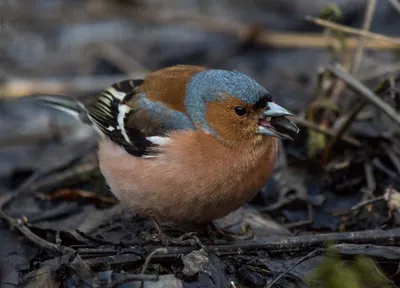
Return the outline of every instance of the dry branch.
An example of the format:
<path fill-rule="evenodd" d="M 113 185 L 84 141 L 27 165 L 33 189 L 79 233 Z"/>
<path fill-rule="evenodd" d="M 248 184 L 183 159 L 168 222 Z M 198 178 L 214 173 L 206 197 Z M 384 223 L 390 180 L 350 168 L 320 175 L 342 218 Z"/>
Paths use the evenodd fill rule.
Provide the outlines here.
<path fill-rule="evenodd" d="M 365 48 L 366 35 L 360 35 L 359 44 L 356 49 L 352 63 L 351 69 L 350 70 L 352 74 L 357 74 L 361 64 Z M 365 11 L 364 20 L 363 24 L 362 31 L 366 32 L 370 30 L 371 25 L 375 11 L 377 2 L 377 0 L 369 0 Z"/>
<path fill-rule="evenodd" d="M 50 79 L 11 79 L 6 81 L 0 85 L 0 96 L 15 97 L 20 97 L 35 94 L 57 94 L 80 93 L 94 93 L 102 90 L 106 87 L 117 82 L 128 79 L 136 79 L 144 77 L 146 73 L 137 73 L 135 74 L 130 74 L 117 76 L 113 75 L 103 76 L 79 76 L 79 77 L 60 79 L 62 78 Z"/>
<path fill-rule="evenodd" d="M 386 114 L 394 121 L 400 126 L 400 115 L 388 104 L 379 98 L 372 90 L 367 87 L 357 79 L 346 71 L 339 63 L 334 65 L 330 65 L 327 69 L 333 73 L 337 77 L 345 81 L 348 87 L 350 88 L 383 111 Z"/>
<path fill-rule="evenodd" d="M 287 237 L 278 237 L 272 236 L 256 242 L 248 241 L 248 242 L 229 245 L 222 245 L 206 246 L 204 249 L 209 253 L 213 253 L 217 255 L 232 255 L 258 253 L 262 250 L 269 252 L 285 252 L 308 251 L 314 250 L 320 248 L 325 248 L 327 244 L 342 243 L 350 243 L 389 246 L 397 245 L 400 239 L 400 229 L 394 229 L 390 230 L 373 230 L 350 232 L 309 235 L 303 235 Z M 126 254 L 121 254 L 121 250 L 116 247 L 105 247 L 101 248 L 77 248 L 78 254 L 82 257 L 90 257 L 90 259 L 85 259 L 86 264 L 93 269 L 100 269 L 103 267 L 114 268 L 143 263 L 144 257 L 138 254 L 136 248 L 126 248 L 122 251 Z M 156 259 L 175 258 L 190 253 L 199 248 L 196 246 L 188 246 L 184 247 L 168 247 L 165 254 L 152 255 L 152 259 Z"/>
<path fill-rule="evenodd" d="M 324 36 L 319 33 L 282 33 L 264 30 L 259 26 L 253 24 L 244 26 L 227 21 L 217 20 L 211 17 L 187 13 L 168 13 L 150 14 L 142 13 L 135 19 L 147 22 L 152 22 L 156 24 L 165 24 L 182 23 L 190 27 L 203 29 L 212 32 L 235 36 L 241 40 L 246 40 L 252 36 L 255 44 L 265 47 L 288 48 L 303 48 L 326 49 L 333 45 L 338 41 L 333 37 Z M 365 48 L 377 50 L 400 50 L 400 39 L 396 38 L 391 38 L 372 33 L 365 36 L 368 38 L 365 43 Z M 355 37 L 349 37 L 345 39 L 348 49 L 355 49 L 358 45 L 359 39 Z M 348 33 L 359 35 L 360 33 L 358 29 L 350 28 L 351 29 Z M 340 26 L 347 28 L 347 26 Z"/>
<path fill-rule="evenodd" d="M 330 21 L 315 17 L 310 16 L 306 16 L 306 20 L 310 21 L 315 24 L 321 26 L 341 31 L 346 33 L 351 34 L 357 35 L 376 40 L 390 43 L 398 47 L 400 46 L 400 39 L 386 36 L 374 33 L 369 31 L 361 30 L 343 25 L 334 23 Z"/>
<path fill-rule="evenodd" d="M 316 131 L 328 136 L 332 137 L 336 137 L 336 133 L 333 129 L 325 128 L 322 127 L 317 124 L 314 123 L 302 118 L 298 117 L 291 117 L 291 120 L 295 123 L 299 125 L 303 126 L 314 131 Z M 342 135 L 338 138 L 345 142 L 356 147 L 360 147 L 362 146 L 361 142 L 350 136 Z"/>
<path fill-rule="evenodd" d="M 397 0 L 388 0 L 391 5 L 400 13 L 400 2 Z"/>

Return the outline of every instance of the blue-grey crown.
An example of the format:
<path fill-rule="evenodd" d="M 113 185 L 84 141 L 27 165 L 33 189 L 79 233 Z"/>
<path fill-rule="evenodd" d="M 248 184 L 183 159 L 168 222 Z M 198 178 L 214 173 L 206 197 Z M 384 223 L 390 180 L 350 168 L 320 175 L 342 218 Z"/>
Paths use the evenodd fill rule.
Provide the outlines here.
<path fill-rule="evenodd" d="M 200 124 L 205 133 L 217 134 L 208 124 L 205 118 L 206 103 L 222 100 L 228 93 L 246 103 L 253 105 L 262 97 L 266 95 L 270 96 L 267 90 L 259 84 L 253 79 L 246 75 L 236 71 L 218 70 L 206 70 L 195 75 L 187 85 L 185 103 L 185 107 L 191 120 L 196 124 Z"/>

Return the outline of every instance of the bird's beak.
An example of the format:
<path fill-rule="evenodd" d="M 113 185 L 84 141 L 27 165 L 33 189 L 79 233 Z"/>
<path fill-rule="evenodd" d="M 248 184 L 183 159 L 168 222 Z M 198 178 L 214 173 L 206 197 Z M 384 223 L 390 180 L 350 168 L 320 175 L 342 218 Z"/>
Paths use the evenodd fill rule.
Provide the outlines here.
<path fill-rule="evenodd" d="M 291 140 L 299 133 L 299 128 L 285 116 L 292 116 L 293 114 L 288 111 L 284 108 L 280 106 L 273 102 L 269 102 L 268 105 L 268 110 L 264 111 L 261 116 L 258 122 L 257 127 L 257 134 L 265 135 L 287 140 Z"/>

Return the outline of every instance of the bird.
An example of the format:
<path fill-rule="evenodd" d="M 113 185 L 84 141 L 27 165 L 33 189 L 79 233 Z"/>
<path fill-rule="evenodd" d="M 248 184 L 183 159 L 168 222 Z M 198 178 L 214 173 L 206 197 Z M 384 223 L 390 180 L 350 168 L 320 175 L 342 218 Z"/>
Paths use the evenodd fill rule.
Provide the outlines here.
<path fill-rule="evenodd" d="M 37 97 L 40 104 L 69 113 L 85 123 L 92 125 L 101 134 L 97 152 L 100 169 L 111 191 L 126 209 L 133 211 L 140 216 L 152 218 L 157 224 L 161 221 L 183 224 L 201 225 L 222 218 L 253 199 L 271 176 L 277 157 L 278 139 L 291 140 L 298 134 L 299 128 L 286 117 L 294 115 L 276 103 L 269 92 L 253 78 L 235 70 L 214 69 L 192 65 L 174 65 L 151 72 L 141 79 L 129 79 L 113 84 L 104 90 L 89 104 L 85 105 L 70 96 L 56 95 L 41 95 Z"/>

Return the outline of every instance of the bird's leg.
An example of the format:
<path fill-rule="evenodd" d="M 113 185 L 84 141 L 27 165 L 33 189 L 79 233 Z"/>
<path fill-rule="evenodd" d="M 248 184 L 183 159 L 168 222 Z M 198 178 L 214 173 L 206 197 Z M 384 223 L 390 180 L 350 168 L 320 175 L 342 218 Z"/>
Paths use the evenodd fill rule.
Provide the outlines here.
<path fill-rule="evenodd" d="M 164 231 L 162 229 L 160 224 L 156 218 L 153 218 L 153 222 L 158 234 L 159 239 L 163 245 L 168 246 L 171 244 L 176 245 L 189 245 L 193 246 L 197 244 L 198 245 L 202 247 L 204 246 L 197 237 L 195 232 L 192 232 L 186 233 L 181 236 L 177 238 L 173 238 L 166 235 Z"/>
<path fill-rule="evenodd" d="M 251 225 L 245 224 L 245 225 L 242 230 L 244 230 L 243 233 L 239 234 L 234 233 L 224 229 L 220 228 L 212 221 L 209 224 L 209 228 L 211 231 L 213 230 L 219 235 L 222 237 L 226 237 L 230 239 L 231 240 L 248 240 L 254 237 L 254 233 L 250 226 Z"/>

